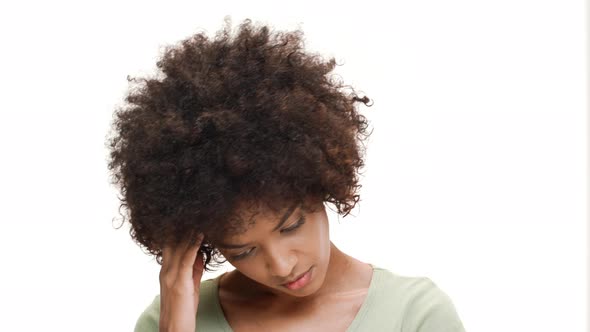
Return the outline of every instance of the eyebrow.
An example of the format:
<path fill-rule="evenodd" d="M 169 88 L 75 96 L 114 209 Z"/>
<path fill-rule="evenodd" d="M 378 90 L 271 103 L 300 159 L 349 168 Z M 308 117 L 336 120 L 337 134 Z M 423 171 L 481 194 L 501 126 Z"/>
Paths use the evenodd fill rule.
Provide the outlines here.
<path fill-rule="evenodd" d="M 294 204 L 289 210 L 288 209 L 282 217 L 277 225 L 273 228 L 272 232 L 274 232 L 283 226 L 286 221 L 287 221 L 294 211 L 298 206 L 298 204 Z M 229 249 L 238 249 L 246 247 L 250 244 L 249 243 L 245 244 L 234 244 L 218 243 L 217 246 L 218 248 Z"/>

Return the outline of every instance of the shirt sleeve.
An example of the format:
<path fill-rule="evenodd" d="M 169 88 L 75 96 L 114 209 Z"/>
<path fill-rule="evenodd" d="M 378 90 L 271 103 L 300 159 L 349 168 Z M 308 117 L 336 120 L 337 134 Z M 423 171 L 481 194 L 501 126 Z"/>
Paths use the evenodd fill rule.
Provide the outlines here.
<path fill-rule="evenodd" d="M 402 327 L 402 332 L 465 332 L 465 329 L 450 297 L 428 278 L 422 278 L 421 282 L 417 283 L 415 296 L 407 306 Z"/>
<path fill-rule="evenodd" d="M 159 332 L 159 296 L 156 296 L 153 302 L 142 312 L 137 321 L 133 332 Z"/>

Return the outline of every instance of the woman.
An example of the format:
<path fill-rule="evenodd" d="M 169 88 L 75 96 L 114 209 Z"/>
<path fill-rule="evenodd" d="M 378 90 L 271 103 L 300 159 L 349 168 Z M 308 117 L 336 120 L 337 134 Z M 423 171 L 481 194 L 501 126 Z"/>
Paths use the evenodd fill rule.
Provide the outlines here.
<path fill-rule="evenodd" d="M 356 103 L 368 104 L 369 99 L 344 90 L 345 86 L 328 75 L 336 64 L 304 51 L 301 31 L 271 32 L 267 26 L 255 26 L 247 19 L 233 36 L 229 23 L 212 39 L 198 34 L 167 50 L 157 64 L 163 73 L 160 77 L 131 80 L 142 84 L 128 93 L 126 105 L 115 112 L 114 134 L 109 141 L 111 150 L 109 167 L 123 195 L 122 206 L 127 208 L 132 238 L 157 258 L 160 265 L 160 293 L 138 319 L 135 331 L 450 331 L 464 331 L 450 299 L 430 279 L 405 277 L 360 261 L 343 253 L 330 241 L 325 203 L 333 204 L 339 214 L 346 216 L 359 200 L 358 170 L 363 166 L 363 141 L 368 135 L 366 118 L 356 111 Z M 223 257 L 236 268 L 216 278 L 201 282 L 203 270 L 222 261 Z"/>

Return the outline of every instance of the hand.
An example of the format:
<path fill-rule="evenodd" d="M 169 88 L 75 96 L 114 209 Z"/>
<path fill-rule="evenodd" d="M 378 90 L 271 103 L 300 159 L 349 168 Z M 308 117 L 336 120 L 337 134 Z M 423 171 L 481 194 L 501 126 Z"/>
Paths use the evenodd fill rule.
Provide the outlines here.
<path fill-rule="evenodd" d="M 196 316 L 198 305 L 201 280 L 204 268 L 203 255 L 198 252 L 203 238 L 202 234 L 198 236 L 195 244 L 191 246 L 186 241 L 175 247 L 163 247 L 163 261 L 159 276 L 160 286 L 160 309 L 159 332 L 194 332 L 196 327 Z"/>

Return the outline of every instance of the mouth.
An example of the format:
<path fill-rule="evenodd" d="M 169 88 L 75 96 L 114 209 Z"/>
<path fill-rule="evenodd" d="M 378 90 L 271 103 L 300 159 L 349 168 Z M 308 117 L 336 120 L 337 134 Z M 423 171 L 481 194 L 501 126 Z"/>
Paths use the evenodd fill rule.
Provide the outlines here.
<path fill-rule="evenodd" d="M 311 279 L 311 273 L 312 267 L 305 272 L 297 277 L 293 280 L 289 282 L 283 284 L 281 285 L 291 290 L 296 290 L 302 288 L 308 284 Z"/>

